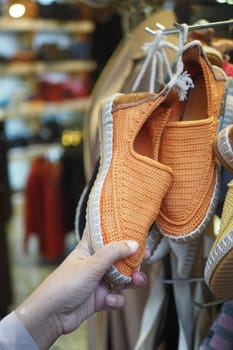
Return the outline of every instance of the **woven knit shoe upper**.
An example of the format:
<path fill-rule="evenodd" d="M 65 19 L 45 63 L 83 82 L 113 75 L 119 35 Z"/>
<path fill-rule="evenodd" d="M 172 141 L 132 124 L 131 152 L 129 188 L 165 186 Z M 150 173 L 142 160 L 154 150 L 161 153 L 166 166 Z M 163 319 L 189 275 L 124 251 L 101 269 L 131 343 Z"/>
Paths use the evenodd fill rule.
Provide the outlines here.
<path fill-rule="evenodd" d="M 221 222 L 218 234 L 216 239 L 212 247 L 206 264 L 204 273 L 206 282 L 211 290 L 216 296 L 223 297 L 233 297 L 233 281 L 232 277 L 233 259 L 233 205 L 232 207 L 233 199 L 233 179 L 228 185 L 228 189 L 225 200 L 222 213 Z"/>
<path fill-rule="evenodd" d="M 163 233 L 180 242 L 194 239 L 202 233 L 210 219 L 215 209 L 216 201 L 216 167 L 214 155 L 214 142 L 216 135 L 216 131 L 221 103 L 224 94 L 225 82 L 225 74 L 218 68 L 213 69 L 209 63 L 198 41 L 194 41 L 186 45 L 183 51 L 182 58 L 184 65 L 183 70 L 190 74 L 194 84 L 194 88 L 190 89 L 186 101 L 179 101 L 174 105 L 170 119 L 165 128 L 162 137 L 162 142 L 159 157 L 160 162 L 167 165 L 173 169 L 174 173 L 173 181 L 162 203 L 161 209 L 157 219 L 157 224 Z"/>
<path fill-rule="evenodd" d="M 161 134 L 170 112 L 168 108 L 163 106 L 164 95 L 144 94 L 136 93 L 125 95 L 119 95 L 106 101 L 103 106 L 101 117 L 101 164 L 99 172 L 89 198 L 87 214 L 90 238 L 93 250 L 96 251 L 99 247 L 112 241 L 131 239 L 139 242 L 139 250 L 132 256 L 116 263 L 109 271 L 108 276 L 112 283 L 129 283 L 133 271 L 137 270 L 143 258 L 148 232 L 159 211 L 162 199 L 167 191 L 172 179 L 172 170 L 157 161 L 158 150 L 160 146 Z"/>

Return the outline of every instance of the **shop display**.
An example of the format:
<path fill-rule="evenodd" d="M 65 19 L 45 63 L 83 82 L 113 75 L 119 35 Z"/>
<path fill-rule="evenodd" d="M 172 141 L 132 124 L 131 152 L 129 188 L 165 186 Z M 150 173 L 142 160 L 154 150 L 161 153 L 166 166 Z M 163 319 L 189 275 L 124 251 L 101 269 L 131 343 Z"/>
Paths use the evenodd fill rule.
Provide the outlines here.
<path fill-rule="evenodd" d="M 121 292 L 126 301 L 124 309 L 95 314 L 87 323 L 88 350 L 152 350 L 156 349 L 189 350 L 204 350 L 232 345 L 231 317 L 233 249 L 232 205 L 233 197 L 233 90 L 232 77 L 233 57 L 232 20 L 225 17 L 233 17 L 233 7 L 225 2 L 212 1 L 191 3 L 186 1 L 83 1 L 50 1 L 47 5 L 41 2 L 20 0 L 21 18 L 17 18 L 14 0 L 10 0 L 6 6 L 0 6 L 0 114 L 2 120 L 3 174 L 9 166 L 11 191 L 22 195 L 24 228 L 22 247 L 24 255 L 29 255 L 31 241 L 36 240 L 39 260 L 43 264 L 57 264 L 65 257 L 70 246 L 68 240 L 72 236 L 72 249 L 84 234 L 88 237 L 90 252 L 96 252 L 105 245 L 117 240 L 137 240 L 139 244 L 138 252 L 113 264 L 103 277 L 103 284 L 113 293 Z M 11 213 L 9 183 L 3 183 L 2 258 L 7 262 L 6 225 Z M 6 263 L 5 277 L 0 314 L 5 314 L 11 301 L 11 286 Z M 131 290 L 132 274 L 138 270 L 147 274 L 148 283 L 140 290 Z M 27 177 L 19 163 L 27 161 Z M 125 35 L 110 57 L 110 52 L 124 33 Z M 152 255 L 144 260 L 146 247 Z M 93 89 L 94 74 L 99 76 Z M 94 30 L 100 20 L 99 32 Z M 18 178 L 11 185 L 12 176 Z M 119 20 L 122 30 L 118 32 Z M 98 62 L 93 61 L 94 54 Z"/>
<path fill-rule="evenodd" d="M 7 103 L 1 109 L 2 117 L 14 116 L 14 112 L 18 116 L 23 117 L 28 114 L 40 116 L 48 107 L 48 102 L 61 102 L 60 107 L 68 110 L 75 111 L 84 110 L 87 104 L 92 85 L 91 73 L 96 69 L 96 64 L 91 56 L 91 35 L 94 30 L 94 23 L 89 19 L 85 19 L 80 15 L 77 21 L 66 16 L 59 21 L 55 18 L 44 19 L 39 17 L 33 18 L 29 16 L 22 18 L 13 19 L 8 16 L 0 17 L 0 37 L 1 47 L 0 52 L 1 60 L 0 67 L 2 78 L 9 79 L 17 79 L 22 85 L 27 86 L 27 93 L 19 98 L 16 104 L 13 100 L 14 95 L 9 95 Z M 69 103 L 70 99 L 77 103 Z M 59 80 L 59 92 L 58 89 L 57 80 Z M 49 106 L 51 112 L 53 106 Z M 78 10 L 78 5 L 74 5 Z M 54 106 L 55 111 L 58 106 Z M 56 6 L 60 7 L 59 3 Z M 43 86 L 40 85 L 44 82 Z"/>

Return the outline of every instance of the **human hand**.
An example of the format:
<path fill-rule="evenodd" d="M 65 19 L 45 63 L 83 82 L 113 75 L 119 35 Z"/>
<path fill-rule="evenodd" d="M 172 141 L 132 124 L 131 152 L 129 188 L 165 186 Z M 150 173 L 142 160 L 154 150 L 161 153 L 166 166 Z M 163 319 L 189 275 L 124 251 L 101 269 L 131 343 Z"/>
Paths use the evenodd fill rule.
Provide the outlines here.
<path fill-rule="evenodd" d="M 83 238 L 74 250 L 54 272 L 45 279 L 45 280 L 15 311 L 38 345 L 42 349 L 48 349 L 60 335 L 68 333 L 74 330 L 86 319 L 95 312 L 108 308 L 118 309 L 124 306 L 124 296 L 109 289 L 109 285 L 103 279 L 104 275 L 108 268 L 118 260 L 126 257 L 136 252 L 138 246 L 136 242 L 132 241 L 126 241 L 114 242 L 105 246 L 93 255 L 90 255 L 87 236 L 87 232 L 85 232 Z M 139 287 L 146 283 L 146 276 L 140 272 L 135 272 L 132 277 L 132 283 L 126 288 Z"/>

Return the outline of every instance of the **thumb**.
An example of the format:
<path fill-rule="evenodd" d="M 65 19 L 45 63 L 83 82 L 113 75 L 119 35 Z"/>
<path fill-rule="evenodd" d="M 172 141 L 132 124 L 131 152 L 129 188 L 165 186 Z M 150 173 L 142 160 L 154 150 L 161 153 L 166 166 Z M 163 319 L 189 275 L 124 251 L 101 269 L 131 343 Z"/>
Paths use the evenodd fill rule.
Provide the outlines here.
<path fill-rule="evenodd" d="M 139 246 L 137 241 L 130 240 L 126 240 L 124 241 L 118 241 L 110 243 L 106 245 L 97 251 L 94 255 L 94 256 L 98 261 L 99 265 L 103 270 L 104 272 L 112 265 L 117 261 L 121 259 L 125 258 L 133 254 L 137 251 L 138 247 Z"/>

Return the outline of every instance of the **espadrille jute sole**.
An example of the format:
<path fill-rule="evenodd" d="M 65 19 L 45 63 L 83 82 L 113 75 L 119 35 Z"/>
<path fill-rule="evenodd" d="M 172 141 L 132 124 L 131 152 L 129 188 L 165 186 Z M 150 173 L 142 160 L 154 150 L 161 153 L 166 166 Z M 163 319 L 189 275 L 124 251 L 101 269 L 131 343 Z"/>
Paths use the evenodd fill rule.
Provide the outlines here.
<path fill-rule="evenodd" d="M 204 274 L 206 282 L 213 294 L 219 297 L 233 297 L 233 281 L 232 277 L 233 265 L 233 230 L 231 230 L 218 244 L 209 256 L 205 267 Z"/>

